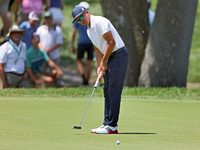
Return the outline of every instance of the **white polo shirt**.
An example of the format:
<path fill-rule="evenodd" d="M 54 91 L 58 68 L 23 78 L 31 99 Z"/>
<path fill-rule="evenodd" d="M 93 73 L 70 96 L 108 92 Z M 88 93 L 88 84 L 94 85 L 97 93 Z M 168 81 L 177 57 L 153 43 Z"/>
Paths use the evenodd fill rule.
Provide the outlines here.
<path fill-rule="evenodd" d="M 63 36 L 62 29 L 58 26 L 56 26 L 56 27 L 49 30 L 48 30 L 46 25 L 43 25 L 39 27 L 36 32 L 37 32 L 37 33 L 40 37 L 40 41 L 44 47 L 49 48 L 56 44 L 63 44 Z M 60 47 L 54 50 L 49 53 L 49 57 L 53 60 L 58 59 L 60 56 Z"/>
<path fill-rule="evenodd" d="M 25 70 L 26 53 L 26 44 L 24 42 L 20 41 L 20 43 L 18 47 L 10 38 L 10 40 L 3 44 L 0 48 L 0 63 L 5 63 L 4 70 L 6 72 L 14 72 L 19 74 L 23 74 Z"/>
<path fill-rule="evenodd" d="M 87 33 L 92 42 L 104 55 L 106 47 L 107 46 L 107 42 L 103 37 L 104 34 L 110 31 L 111 31 L 112 34 L 115 40 L 116 44 L 113 50 L 113 52 L 120 48 L 124 47 L 125 45 L 118 33 L 110 21 L 104 17 L 98 16 L 96 16 L 90 15 L 90 28 L 88 28 Z"/>

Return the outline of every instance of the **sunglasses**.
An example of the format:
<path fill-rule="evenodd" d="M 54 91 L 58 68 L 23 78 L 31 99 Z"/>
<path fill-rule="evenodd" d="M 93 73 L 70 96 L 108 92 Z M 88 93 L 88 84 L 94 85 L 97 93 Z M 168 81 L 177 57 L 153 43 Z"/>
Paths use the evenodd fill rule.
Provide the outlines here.
<path fill-rule="evenodd" d="M 76 20 L 77 23 L 79 23 L 85 18 L 84 15 L 86 13 L 83 13 L 81 17 L 80 16 L 79 20 Z"/>
<path fill-rule="evenodd" d="M 33 41 L 38 41 L 39 43 L 40 39 L 41 38 L 37 37 L 32 38 L 35 40 Z"/>

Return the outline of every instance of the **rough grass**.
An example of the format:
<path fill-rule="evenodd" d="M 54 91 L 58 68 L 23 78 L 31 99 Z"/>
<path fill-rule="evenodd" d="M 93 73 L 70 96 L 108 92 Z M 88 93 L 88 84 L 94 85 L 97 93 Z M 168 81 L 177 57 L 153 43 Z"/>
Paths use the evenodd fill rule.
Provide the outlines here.
<path fill-rule="evenodd" d="M 189 89 L 185 88 L 176 88 L 178 87 L 170 88 L 136 88 L 132 88 L 124 87 L 122 94 L 122 97 L 126 98 L 137 99 L 167 99 L 186 100 L 184 99 L 191 100 L 200 100 L 200 88 Z M 0 96 L 3 97 L 62 97 L 70 97 L 74 98 L 79 97 L 79 98 L 84 97 L 89 97 L 92 93 L 93 87 L 74 87 L 70 88 L 59 88 L 35 89 L 8 89 L 0 90 Z M 103 87 L 101 87 L 96 89 L 94 95 L 97 97 L 103 97 Z"/>

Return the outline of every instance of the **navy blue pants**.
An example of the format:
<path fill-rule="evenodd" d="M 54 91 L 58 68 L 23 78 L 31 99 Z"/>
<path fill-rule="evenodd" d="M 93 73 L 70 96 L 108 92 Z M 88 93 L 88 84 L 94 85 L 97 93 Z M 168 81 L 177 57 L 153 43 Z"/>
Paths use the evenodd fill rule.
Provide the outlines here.
<path fill-rule="evenodd" d="M 121 51 L 117 52 L 113 55 L 110 56 L 107 63 L 108 68 L 104 76 L 104 91 L 105 105 L 104 120 L 103 124 L 105 125 L 114 126 L 112 127 L 117 126 L 117 124 L 119 116 L 120 107 L 121 99 L 121 95 L 123 87 L 125 77 L 127 68 L 128 66 L 128 62 L 129 58 L 127 49 L 124 46 Z"/>

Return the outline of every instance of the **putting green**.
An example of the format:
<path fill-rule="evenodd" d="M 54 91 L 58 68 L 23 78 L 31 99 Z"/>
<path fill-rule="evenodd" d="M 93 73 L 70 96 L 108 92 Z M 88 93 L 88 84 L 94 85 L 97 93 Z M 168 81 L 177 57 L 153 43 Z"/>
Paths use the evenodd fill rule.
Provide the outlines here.
<path fill-rule="evenodd" d="M 115 135 L 99 135 L 90 133 L 90 129 L 95 128 L 101 125 L 103 121 L 103 106 L 104 104 L 102 98 L 93 98 L 87 111 L 83 121 L 81 130 L 72 129 L 74 125 L 79 125 L 89 99 L 90 98 L 48 97 L 0 97 L 0 149 L 17 150 L 41 150 L 45 149 L 52 150 L 71 149 L 75 150 L 84 149 L 91 150 L 130 149 L 153 149 L 164 149 L 168 150 L 177 149 L 185 150 L 192 149 L 199 149 L 200 145 L 200 102 L 187 100 L 183 101 L 169 100 L 155 100 L 150 99 L 146 100 L 138 100 L 122 98 L 121 111 L 119 121 L 119 134 Z M 115 144 L 117 140 L 121 141 L 120 145 Z"/>

